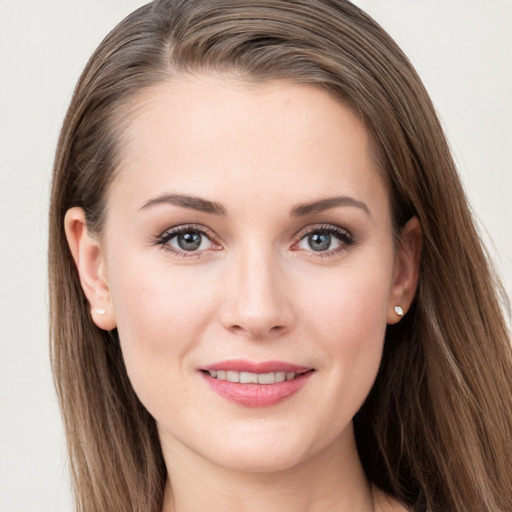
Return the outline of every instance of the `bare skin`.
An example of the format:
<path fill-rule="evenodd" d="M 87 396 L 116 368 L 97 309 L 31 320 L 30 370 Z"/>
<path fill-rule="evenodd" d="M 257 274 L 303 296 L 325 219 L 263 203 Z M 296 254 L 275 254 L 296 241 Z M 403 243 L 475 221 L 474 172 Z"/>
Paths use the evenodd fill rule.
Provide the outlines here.
<path fill-rule="evenodd" d="M 132 106 L 133 119 L 125 134 L 123 164 L 109 193 L 106 226 L 101 238 L 88 235 L 83 210 L 73 207 L 66 216 L 67 235 L 96 324 L 105 330 L 117 327 L 128 374 L 139 398 L 156 421 L 169 476 L 163 512 L 229 511 L 246 512 L 361 512 L 406 510 L 368 483 L 357 454 L 352 419 L 370 391 L 380 365 L 386 325 L 400 321 L 394 307 L 399 304 L 406 314 L 417 287 L 421 233 L 414 217 L 402 230 L 400 245 L 394 242 L 388 192 L 372 155 L 368 135 L 358 117 L 319 88 L 278 83 L 248 87 L 223 76 L 187 76 L 144 92 Z M 205 366 L 235 358 L 255 362 L 282 361 L 309 369 L 311 375 L 302 389 L 276 404 L 255 407 L 236 403 L 212 390 Z"/>
<path fill-rule="evenodd" d="M 271 512 L 283 510 L 294 510 L 298 512 L 318 512 L 351 510 L 355 512 L 408 512 L 404 506 L 375 486 L 368 483 L 358 502 L 352 489 L 339 486 L 331 479 L 336 473 L 326 470 L 322 476 L 309 474 L 306 467 L 302 475 L 292 472 L 286 477 L 281 475 L 276 479 L 274 474 L 262 476 L 256 484 L 250 476 L 247 481 L 239 474 L 231 481 L 237 495 L 227 494 L 225 502 L 217 509 L 210 503 L 211 496 L 223 491 L 215 487 L 218 482 L 190 482 L 190 486 L 186 486 L 183 503 L 174 496 L 170 481 L 166 487 L 162 512 L 171 512 L 209 510 L 224 510 L 240 512 L 256 510 L 267 510 Z M 296 489 L 301 481 L 308 488 L 315 487 L 315 493 L 302 493 Z M 283 492 L 283 482 L 290 485 L 288 492 Z M 189 503 L 188 496 L 193 496 L 194 504 Z M 220 481 L 220 489 L 224 487 Z"/>

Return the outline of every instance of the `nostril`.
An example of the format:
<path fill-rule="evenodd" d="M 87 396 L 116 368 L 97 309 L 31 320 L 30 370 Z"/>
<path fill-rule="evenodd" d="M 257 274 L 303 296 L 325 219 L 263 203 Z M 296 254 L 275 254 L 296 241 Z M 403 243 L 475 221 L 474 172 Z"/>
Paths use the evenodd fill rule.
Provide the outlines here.
<path fill-rule="evenodd" d="M 238 334 L 242 334 L 249 337 L 254 338 L 263 338 L 269 335 L 277 335 L 285 330 L 285 326 L 281 325 L 277 325 L 266 328 L 265 326 L 257 325 L 248 325 L 232 324 L 228 329 L 233 333 Z"/>

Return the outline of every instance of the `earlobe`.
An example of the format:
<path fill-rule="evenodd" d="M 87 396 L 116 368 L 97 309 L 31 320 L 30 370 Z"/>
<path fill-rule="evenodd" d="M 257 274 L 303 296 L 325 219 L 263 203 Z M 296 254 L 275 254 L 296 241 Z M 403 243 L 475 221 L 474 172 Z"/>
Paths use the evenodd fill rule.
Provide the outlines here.
<path fill-rule="evenodd" d="M 91 307 L 90 314 L 95 324 L 102 329 L 110 330 L 116 327 L 115 317 L 113 309 L 104 260 L 99 240 L 88 232 L 85 215 L 83 208 L 75 207 L 68 210 L 65 215 L 64 224 L 67 241 L 78 272 L 82 288 Z"/>
<path fill-rule="evenodd" d="M 414 298 L 418 286 L 422 245 L 422 231 L 417 217 L 412 217 L 401 230 L 399 242 L 396 251 L 395 264 L 393 282 L 388 304 L 387 323 L 392 324 L 397 323 L 407 312 Z"/>

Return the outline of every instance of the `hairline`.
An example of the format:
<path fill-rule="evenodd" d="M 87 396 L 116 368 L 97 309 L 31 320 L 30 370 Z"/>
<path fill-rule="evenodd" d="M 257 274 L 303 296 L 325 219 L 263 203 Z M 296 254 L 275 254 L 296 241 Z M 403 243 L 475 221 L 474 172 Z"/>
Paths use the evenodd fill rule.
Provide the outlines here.
<path fill-rule="evenodd" d="M 108 211 L 108 198 L 110 191 L 124 171 L 124 155 L 128 149 L 130 144 L 128 133 L 130 128 L 150 100 L 153 92 L 167 85 L 189 79 L 195 80 L 212 77 L 227 81 L 236 89 L 263 91 L 273 86 L 303 86 L 312 87 L 328 94 L 334 101 L 350 110 L 363 125 L 368 138 L 368 155 L 383 183 L 389 202 L 394 243 L 398 243 L 399 233 L 399 227 L 393 214 L 390 177 L 383 162 L 382 150 L 377 141 L 374 131 L 362 113 L 353 103 L 346 99 L 336 90 L 335 86 L 326 82 L 319 82 L 295 79 L 289 76 L 277 77 L 265 77 L 250 73 L 242 73 L 228 67 L 224 70 L 199 68 L 195 69 L 177 70 L 169 66 L 160 77 L 141 87 L 126 97 L 120 99 L 118 104 L 114 106 L 113 113 L 109 121 L 114 134 L 112 142 L 115 156 L 110 175 L 104 194 L 104 201 L 100 224 L 96 234 L 101 238 Z"/>

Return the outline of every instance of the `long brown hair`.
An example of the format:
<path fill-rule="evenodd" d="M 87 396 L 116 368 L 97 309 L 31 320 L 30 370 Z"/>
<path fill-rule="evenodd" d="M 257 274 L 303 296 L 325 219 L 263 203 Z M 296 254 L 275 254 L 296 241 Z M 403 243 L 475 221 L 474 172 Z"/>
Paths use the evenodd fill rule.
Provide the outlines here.
<path fill-rule="evenodd" d="M 51 350 L 54 375 L 65 423 L 78 511 L 156 512 L 161 510 L 166 474 L 154 420 L 139 402 L 127 377 L 116 331 L 101 331 L 93 323 L 64 234 L 64 215 L 71 206 L 84 207 L 90 232 L 101 233 L 106 193 L 122 158 L 121 134 L 130 117 L 131 100 L 146 88 L 187 72 L 230 72 L 246 82 L 280 80 L 318 85 L 352 108 L 364 122 L 376 146 L 380 164 L 390 188 L 395 228 L 416 214 L 423 230 L 423 249 L 418 293 L 405 320 L 387 329 L 382 365 L 373 389 L 354 421 L 360 459 L 370 480 L 414 510 L 511 512 L 512 504 L 512 356 L 508 330 L 502 312 L 506 300 L 482 246 L 441 127 L 427 93 L 407 58 L 379 25 L 347 0 L 157 0 L 133 12 L 106 37 L 90 60 L 76 88 L 62 131 L 57 149 L 51 197 L 49 262 L 51 314 Z"/>

